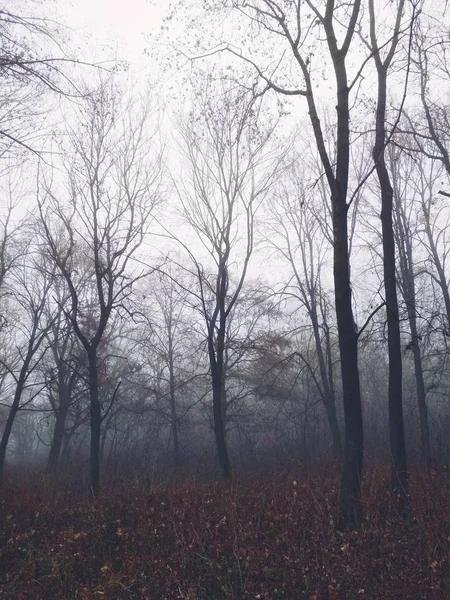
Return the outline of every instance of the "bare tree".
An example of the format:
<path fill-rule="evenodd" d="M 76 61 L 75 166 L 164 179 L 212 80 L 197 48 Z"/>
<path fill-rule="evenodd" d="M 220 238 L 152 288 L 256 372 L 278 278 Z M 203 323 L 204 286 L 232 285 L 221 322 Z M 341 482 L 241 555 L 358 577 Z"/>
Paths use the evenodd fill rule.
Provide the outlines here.
<path fill-rule="evenodd" d="M 57 299 L 57 307 L 53 307 L 55 312 L 54 324 L 48 335 L 48 343 L 52 358 L 47 370 L 48 383 L 47 388 L 49 402 L 55 418 L 53 431 L 48 458 L 48 470 L 54 475 L 58 470 L 64 437 L 66 434 L 67 420 L 72 405 L 79 397 L 85 393 L 85 387 L 80 371 L 80 366 L 78 358 L 80 351 L 80 347 L 70 322 L 63 311 L 67 308 L 67 300 L 58 295 L 59 285 L 55 284 L 52 290 Z"/>
<path fill-rule="evenodd" d="M 5 0 L 0 9 L 0 80 L 2 84 L 2 90 L 0 94 L 0 154 L 3 158 L 22 151 L 40 154 L 47 134 L 46 120 L 52 107 L 51 100 L 56 96 L 68 98 L 80 98 L 83 94 L 76 84 L 76 65 L 96 68 L 80 61 L 71 53 L 71 29 L 55 21 L 54 16 L 43 2 L 30 2 L 26 0 Z M 49 126 L 48 133 L 52 132 Z"/>
<path fill-rule="evenodd" d="M 442 295 L 443 305 L 440 317 L 441 323 L 440 328 L 445 340 L 449 336 L 450 328 L 450 279 L 448 273 L 448 260 L 450 249 L 448 236 L 450 229 L 450 217 L 447 210 L 447 201 L 437 188 L 441 184 L 443 172 L 442 167 L 438 161 L 429 161 L 425 156 L 420 156 L 415 161 L 415 166 L 417 170 L 417 177 L 409 179 L 414 193 L 418 196 L 420 204 L 420 223 L 419 234 L 426 253 L 426 261 L 422 270 L 431 278 L 431 282 L 436 285 Z"/>
<path fill-rule="evenodd" d="M 358 332 L 355 324 L 352 303 L 348 225 L 348 215 L 352 199 L 348 199 L 350 155 L 350 94 L 360 74 L 360 70 L 353 82 L 348 79 L 347 60 L 360 13 L 361 0 L 354 0 L 350 3 L 336 4 L 334 0 L 326 0 L 322 10 L 322 4 L 311 0 L 295 0 L 289 3 L 273 0 L 232 1 L 224 3 L 232 6 L 254 25 L 254 36 L 262 32 L 270 37 L 274 48 L 280 48 L 279 56 L 266 68 L 256 64 L 253 59 L 230 47 L 226 49 L 247 62 L 256 70 L 266 89 L 283 95 L 305 97 L 311 125 L 320 159 L 329 188 L 332 217 L 334 258 L 333 263 L 335 302 L 339 342 L 344 403 L 345 433 L 342 479 L 338 519 L 340 527 L 351 526 L 361 520 L 360 488 L 362 479 L 363 445 L 363 428 L 360 383 L 358 365 Z M 330 65 L 335 80 L 336 108 L 336 125 L 328 140 L 321 123 L 319 100 L 315 85 L 314 66 L 321 67 L 317 70 L 320 78 L 324 63 Z M 288 85 L 298 73 L 302 83 L 297 86 Z M 292 58 L 286 74 L 285 56 Z M 330 155 L 335 147 L 335 161 Z M 323 45 L 316 41 L 323 36 Z"/>
<path fill-rule="evenodd" d="M 405 132 L 410 136 L 409 144 L 403 143 L 399 144 L 409 152 L 418 152 L 421 156 L 417 159 L 416 164 L 419 175 L 417 179 L 416 190 L 421 199 L 422 219 L 424 236 L 423 240 L 434 272 L 429 273 L 442 292 L 444 303 L 445 320 L 444 331 L 447 335 L 450 330 L 450 304 L 449 281 L 446 271 L 447 256 L 446 241 L 448 226 L 448 218 L 442 205 L 436 197 L 437 192 L 446 198 L 450 196 L 448 189 L 437 190 L 438 180 L 444 172 L 450 178 L 450 117 L 447 103 L 442 101 L 442 87 L 450 85 L 450 66 L 448 62 L 448 32 L 445 27 L 441 28 L 434 23 L 431 28 L 418 27 L 415 36 L 415 66 L 418 70 L 420 98 L 423 114 L 407 114 Z"/>
<path fill-rule="evenodd" d="M 0 223 L 1 228 L 0 249 L 0 289 L 8 272 L 11 267 L 10 250 L 9 245 L 10 247 L 11 236 L 12 236 L 10 223 L 12 214 L 13 206 L 10 204 L 7 208 L 5 215 L 2 215 Z"/>
<path fill-rule="evenodd" d="M 14 171 L 8 167 L 7 171 L 1 179 L 0 186 L 0 192 L 5 200 L 0 213 L 0 291 L 9 272 L 14 267 L 15 263 L 23 257 L 24 249 L 23 245 L 20 241 L 20 233 L 24 225 L 24 219 L 18 220 L 17 216 L 20 212 L 19 205 L 22 200 L 24 195 L 20 185 L 20 182 L 23 177 L 23 172 L 20 167 Z"/>
<path fill-rule="evenodd" d="M 200 103 L 181 127 L 187 171 L 185 184 L 177 183 L 183 218 L 205 252 L 196 252 L 192 246 L 184 245 L 193 264 L 193 271 L 197 281 L 195 294 L 206 326 L 206 336 L 212 386 L 214 431 L 219 463 L 225 478 L 231 478 L 231 467 L 226 440 L 226 399 L 227 325 L 243 288 L 254 247 L 254 225 L 255 215 L 281 169 L 284 153 L 270 146 L 274 127 L 268 126 L 266 130 L 258 124 L 263 112 L 261 98 L 245 91 L 233 92 L 223 87 L 216 97 L 205 92 Z"/>
<path fill-rule="evenodd" d="M 447 86 L 450 82 L 450 67 L 446 50 L 448 45 L 448 32 L 446 28 L 442 31 L 436 30 L 435 24 L 431 31 L 423 31 L 423 28 L 417 28 L 415 39 L 416 60 L 415 65 L 419 73 L 419 82 L 420 98 L 424 114 L 418 119 L 407 118 L 410 126 L 409 132 L 414 140 L 416 149 L 426 156 L 439 161 L 450 177 L 450 154 L 449 145 L 450 117 L 447 103 L 442 103 L 442 86 Z M 435 92 L 435 88 L 439 90 L 438 96 Z"/>
<path fill-rule="evenodd" d="M 183 455 L 180 445 L 180 422 L 187 409 L 181 405 L 180 394 L 187 383 L 196 378 L 200 374 L 194 371 L 186 373 L 183 361 L 188 350 L 187 342 L 189 339 L 189 351 L 191 356 L 195 356 L 195 338 L 194 329 L 189 321 L 186 312 L 187 305 L 185 299 L 185 294 L 176 283 L 176 270 L 169 270 L 170 277 L 161 276 L 153 291 L 154 307 L 152 318 L 152 335 L 149 342 L 162 364 L 160 375 L 162 385 L 159 395 L 163 405 L 162 409 L 166 415 L 170 425 L 174 464 L 177 468 L 182 465 Z"/>
<path fill-rule="evenodd" d="M 54 271 L 51 264 L 37 250 L 29 245 L 21 262 L 16 264 L 11 276 L 11 281 L 8 285 L 10 295 L 17 308 L 17 312 L 12 334 L 15 338 L 15 343 L 19 349 L 17 353 L 0 358 L 3 366 L 14 381 L 14 393 L 12 402 L 9 408 L 0 443 L 0 486 L 3 482 L 6 453 L 14 422 L 19 411 L 32 401 L 44 389 L 45 383 L 41 381 L 36 381 L 34 376 L 47 348 L 45 344 L 46 337 L 52 325 L 53 317 L 46 312 L 47 303 L 53 281 Z M 28 391 L 27 397 L 23 401 L 24 391 Z"/>
<path fill-rule="evenodd" d="M 148 233 L 155 207 L 160 198 L 160 157 L 152 155 L 152 137 L 147 129 L 150 125 L 147 112 L 137 118 L 135 109 L 120 104 L 112 85 L 102 85 L 99 90 L 88 97 L 86 111 L 80 118 L 79 129 L 71 134 L 72 153 L 64 166 L 67 177 L 66 190 L 60 191 L 55 184 L 45 184 L 39 203 L 42 224 L 48 251 L 69 289 L 71 306 L 66 312 L 74 331 L 84 348 L 88 360 L 91 434 L 90 467 L 92 496 L 96 497 L 100 490 L 100 448 L 102 409 L 99 393 L 98 350 L 105 333 L 112 311 L 126 311 L 127 301 L 137 280 L 146 274 L 134 261 Z"/>
<path fill-rule="evenodd" d="M 323 231 L 325 217 L 317 209 L 317 204 L 314 200 L 314 191 L 308 194 L 307 185 L 302 174 L 295 170 L 291 174 L 291 179 L 281 185 L 271 209 L 274 221 L 270 242 L 289 265 L 291 276 L 288 282 L 283 286 L 282 295 L 296 304 L 295 310 L 298 310 L 298 303 L 306 312 L 311 326 L 318 366 L 318 373 L 314 379 L 325 408 L 333 441 L 334 452 L 338 459 L 342 460 L 342 446 L 336 407 L 335 386 L 331 342 L 328 304 L 325 291 L 322 283 L 323 273 L 331 247 Z"/>
<path fill-rule="evenodd" d="M 411 337 L 408 347 L 413 353 L 417 400 L 418 404 L 421 434 L 422 453 L 425 469 L 430 470 L 431 456 L 430 433 L 421 345 L 418 321 L 419 311 L 416 286 L 416 250 L 414 240 L 418 233 L 415 218 L 415 208 L 416 204 L 412 199 L 413 193 L 410 186 L 411 179 L 414 178 L 415 163 L 393 146 L 389 145 L 388 150 L 389 165 L 392 181 L 394 209 L 393 220 L 395 240 L 398 253 L 398 272 L 397 281 L 406 307 Z"/>
<path fill-rule="evenodd" d="M 389 41 L 381 44 L 377 30 L 377 19 L 374 0 L 369 0 L 369 39 L 366 43 L 375 63 L 378 79 L 378 87 L 375 126 L 375 139 L 373 149 L 373 158 L 381 193 L 381 214 L 384 282 L 388 337 L 389 371 L 388 393 L 392 478 L 392 490 L 398 498 L 398 509 L 400 514 L 406 517 L 408 502 L 408 478 L 403 413 L 402 382 L 402 359 L 396 273 L 396 258 L 393 219 L 393 189 L 385 155 L 386 146 L 389 141 L 387 126 L 387 95 L 388 75 L 392 65 L 406 19 L 404 14 L 405 0 L 399 0 L 395 7 L 395 24 L 389 34 Z M 411 22 L 415 21 L 415 11 L 413 10 Z M 409 64 L 405 71 L 407 79 Z"/>

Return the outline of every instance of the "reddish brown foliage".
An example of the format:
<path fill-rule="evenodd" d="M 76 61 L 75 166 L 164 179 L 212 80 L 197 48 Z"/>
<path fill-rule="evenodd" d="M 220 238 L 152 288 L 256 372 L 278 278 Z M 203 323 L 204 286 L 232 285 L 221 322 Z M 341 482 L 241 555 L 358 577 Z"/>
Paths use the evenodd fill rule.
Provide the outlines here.
<path fill-rule="evenodd" d="M 429 478 L 417 475 L 411 479 L 411 519 L 405 523 L 390 512 L 387 478 L 379 469 L 372 469 L 367 476 L 364 490 L 365 522 L 359 531 L 340 533 L 334 527 L 334 510 L 337 499 L 337 479 L 287 475 L 236 483 L 232 485 L 187 483 L 145 492 L 111 490 L 93 505 L 72 493 L 53 493 L 48 489 L 29 491 L 13 485 L 3 492 L 0 510 L 0 599 L 5 600 L 127 600 L 132 598 L 206 600 L 259 598 L 265 600 L 307 598 L 311 600 L 366 598 L 371 600 L 404 599 L 450 599 L 450 493 L 447 473 Z"/>

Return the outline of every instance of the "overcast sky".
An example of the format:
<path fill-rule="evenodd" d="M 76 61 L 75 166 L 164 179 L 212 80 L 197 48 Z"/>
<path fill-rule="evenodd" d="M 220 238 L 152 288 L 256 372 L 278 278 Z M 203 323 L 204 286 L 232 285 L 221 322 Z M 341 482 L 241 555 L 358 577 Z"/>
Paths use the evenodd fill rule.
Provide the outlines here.
<path fill-rule="evenodd" d="M 148 61 L 144 54 L 144 50 L 149 44 L 147 36 L 155 35 L 160 27 L 163 15 L 168 4 L 168 0 L 128 0 L 124 1 L 112 0 L 72 0 L 68 4 L 65 12 L 67 16 L 66 23 L 77 32 L 91 38 L 91 48 L 98 53 L 97 59 L 108 56 L 116 46 L 118 58 L 130 61 L 135 68 L 143 67 Z"/>

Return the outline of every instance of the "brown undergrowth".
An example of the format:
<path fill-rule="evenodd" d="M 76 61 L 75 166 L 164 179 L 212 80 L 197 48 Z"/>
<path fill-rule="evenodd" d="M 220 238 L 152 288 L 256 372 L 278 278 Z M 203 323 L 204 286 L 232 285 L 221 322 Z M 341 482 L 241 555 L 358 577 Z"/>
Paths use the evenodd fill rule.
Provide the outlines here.
<path fill-rule="evenodd" d="M 365 598 L 369 600 L 450 599 L 450 478 L 445 469 L 439 474 L 411 476 L 410 519 L 404 522 L 391 512 L 387 473 L 378 467 L 367 471 L 363 496 L 366 519 L 359 530 L 342 533 L 335 531 L 334 520 L 339 480 L 334 476 L 311 476 L 293 472 L 226 484 L 189 482 L 157 487 L 149 491 L 133 489 L 109 489 L 93 504 L 76 492 L 58 492 L 45 485 L 22 485 L 12 482 L 3 490 L 0 500 L 0 599 L 5 600 L 127 600 L 139 598 L 155 600 L 287 599 L 307 598 L 312 600 Z"/>

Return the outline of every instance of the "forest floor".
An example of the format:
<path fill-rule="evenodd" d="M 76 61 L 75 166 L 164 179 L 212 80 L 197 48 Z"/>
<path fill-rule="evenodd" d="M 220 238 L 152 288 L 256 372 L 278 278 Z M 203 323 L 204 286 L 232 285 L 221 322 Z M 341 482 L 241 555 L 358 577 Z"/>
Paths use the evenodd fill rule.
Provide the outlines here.
<path fill-rule="evenodd" d="M 427 477 L 416 473 L 410 479 L 410 519 L 400 520 L 391 510 L 387 472 L 380 468 L 370 468 L 366 475 L 363 496 L 365 519 L 359 530 L 340 533 L 336 530 L 334 521 L 338 492 L 338 478 L 294 473 L 238 480 L 232 484 L 188 482 L 155 486 L 149 490 L 108 488 L 94 504 L 84 499 L 80 492 L 57 491 L 42 483 L 21 484 L 10 479 L 0 496 L 0 599 L 5 600 L 129 600 L 139 598 L 153 600 L 309 599 L 426 600 L 450 600 L 450 474 L 446 469 Z"/>

